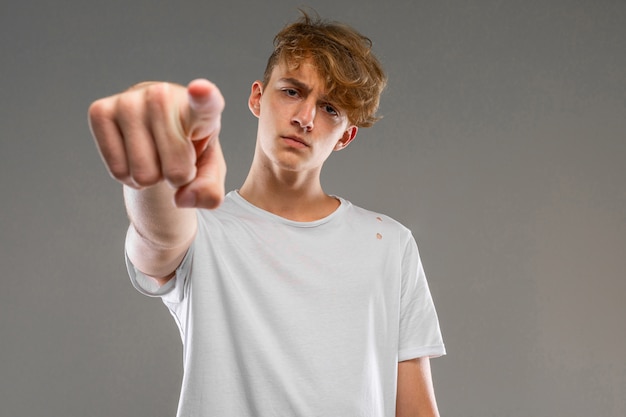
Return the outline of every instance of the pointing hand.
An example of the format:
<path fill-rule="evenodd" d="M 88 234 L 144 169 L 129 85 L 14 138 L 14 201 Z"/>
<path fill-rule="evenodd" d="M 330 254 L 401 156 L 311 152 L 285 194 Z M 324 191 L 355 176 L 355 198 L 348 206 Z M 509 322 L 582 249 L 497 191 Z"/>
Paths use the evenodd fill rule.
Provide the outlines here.
<path fill-rule="evenodd" d="M 95 101 L 89 108 L 89 119 L 91 130 L 103 160 L 111 176 L 121 183 L 136 189 L 143 189 L 164 181 L 176 190 L 175 201 L 178 207 L 215 208 L 223 200 L 226 166 L 219 142 L 219 136 L 224 100 L 218 88 L 207 80 L 199 79 L 193 81 L 186 87 L 174 84 L 154 82 L 142 83 L 122 93 Z"/>

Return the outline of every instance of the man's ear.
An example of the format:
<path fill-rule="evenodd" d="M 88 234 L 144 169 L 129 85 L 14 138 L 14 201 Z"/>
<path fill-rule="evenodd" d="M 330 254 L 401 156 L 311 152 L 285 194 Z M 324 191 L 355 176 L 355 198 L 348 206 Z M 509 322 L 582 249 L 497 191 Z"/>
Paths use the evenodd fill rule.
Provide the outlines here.
<path fill-rule="evenodd" d="M 263 86 L 262 82 L 257 80 L 252 84 L 251 91 L 249 98 L 248 105 L 251 112 L 258 118 L 260 114 L 260 103 L 263 92 Z"/>
<path fill-rule="evenodd" d="M 337 143 L 334 148 L 334 151 L 338 151 L 347 147 L 350 142 L 356 137 L 358 131 L 358 127 L 353 125 L 347 128 L 342 137 Z"/>

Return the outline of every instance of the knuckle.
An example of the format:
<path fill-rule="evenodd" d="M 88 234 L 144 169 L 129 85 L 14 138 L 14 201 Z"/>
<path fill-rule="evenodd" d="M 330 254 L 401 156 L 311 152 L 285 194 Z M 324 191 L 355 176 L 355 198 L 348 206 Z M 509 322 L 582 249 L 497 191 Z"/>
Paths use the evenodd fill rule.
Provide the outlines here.
<path fill-rule="evenodd" d="M 149 101 L 161 101 L 167 99 L 169 88 L 169 84 L 164 82 L 159 82 L 157 83 L 153 83 L 146 87 L 145 92 L 146 99 Z"/>
<path fill-rule="evenodd" d="M 147 107 L 154 111 L 164 112 L 172 101 L 172 93 L 170 84 L 162 82 L 149 85 L 144 91 L 144 99 L 147 105 Z"/>
<path fill-rule="evenodd" d="M 171 184 L 177 187 L 187 184 L 192 181 L 195 175 L 194 170 L 186 168 L 178 167 L 173 167 L 163 171 L 164 178 Z"/>
<path fill-rule="evenodd" d="M 120 182 L 125 183 L 129 181 L 130 175 L 129 171 L 126 165 L 127 164 L 123 164 L 115 162 L 109 162 L 107 166 L 110 176 L 114 179 Z"/>
<path fill-rule="evenodd" d="M 140 169 L 134 169 L 132 173 L 132 178 L 135 183 L 140 186 L 145 187 L 156 184 L 160 179 L 160 173 L 153 169 L 149 169 L 144 168 Z"/>
<path fill-rule="evenodd" d="M 100 99 L 95 101 L 89 106 L 88 110 L 88 114 L 89 120 L 92 125 L 99 124 L 111 118 L 110 100 L 106 99 Z"/>
<path fill-rule="evenodd" d="M 130 91 L 119 95 L 117 99 L 116 106 L 116 115 L 121 116 L 133 116 L 141 111 L 141 104 L 138 99 L 136 92 Z"/>

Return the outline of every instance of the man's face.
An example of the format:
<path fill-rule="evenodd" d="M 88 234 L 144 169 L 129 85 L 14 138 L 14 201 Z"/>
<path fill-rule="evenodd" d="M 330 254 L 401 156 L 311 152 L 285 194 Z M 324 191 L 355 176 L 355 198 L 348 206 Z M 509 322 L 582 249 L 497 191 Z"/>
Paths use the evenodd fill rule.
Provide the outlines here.
<path fill-rule="evenodd" d="M 310 60 L 305 60 L 295 69 L 291 70 L 284 64 L 275 65 L 268 84 L 264 85 L 258 81 L 253 84 L 249 102 L 250 109 L 259 119 L 257 143 L 257 151 L 278 168 L 291 171 L 320 171 L 323 164 L 333 150 L 339 150 L 345 147 L 356 135 L 358 127 L 350 125 L 344 111 L 336 107 L 325 93 L 325 83 Z"/>

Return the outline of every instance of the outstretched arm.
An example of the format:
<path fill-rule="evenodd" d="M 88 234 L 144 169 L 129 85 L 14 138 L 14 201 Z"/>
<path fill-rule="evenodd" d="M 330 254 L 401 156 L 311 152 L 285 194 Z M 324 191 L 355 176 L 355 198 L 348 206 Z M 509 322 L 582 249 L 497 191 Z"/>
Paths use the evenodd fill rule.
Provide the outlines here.
<path fill-rule="evenodd" d="M 194 80 L 187 87 L 166 83 L 142 83 L 122 93 L 95 101 L 89 108 L 89 119 L 91 130 L 103 160 L 111 176 L 124 185 L 124 197 L 131 224 L 127 239 L 127 251 L 131 260 L 139 270 L 163 283 L 172 276 L 196 234 L 196 217 L 194 208 L 216 208 L 223 200 L 226 166 L 219 142 L 220 121 L 225 101 L 216 86 L 206 80 Z"/>

